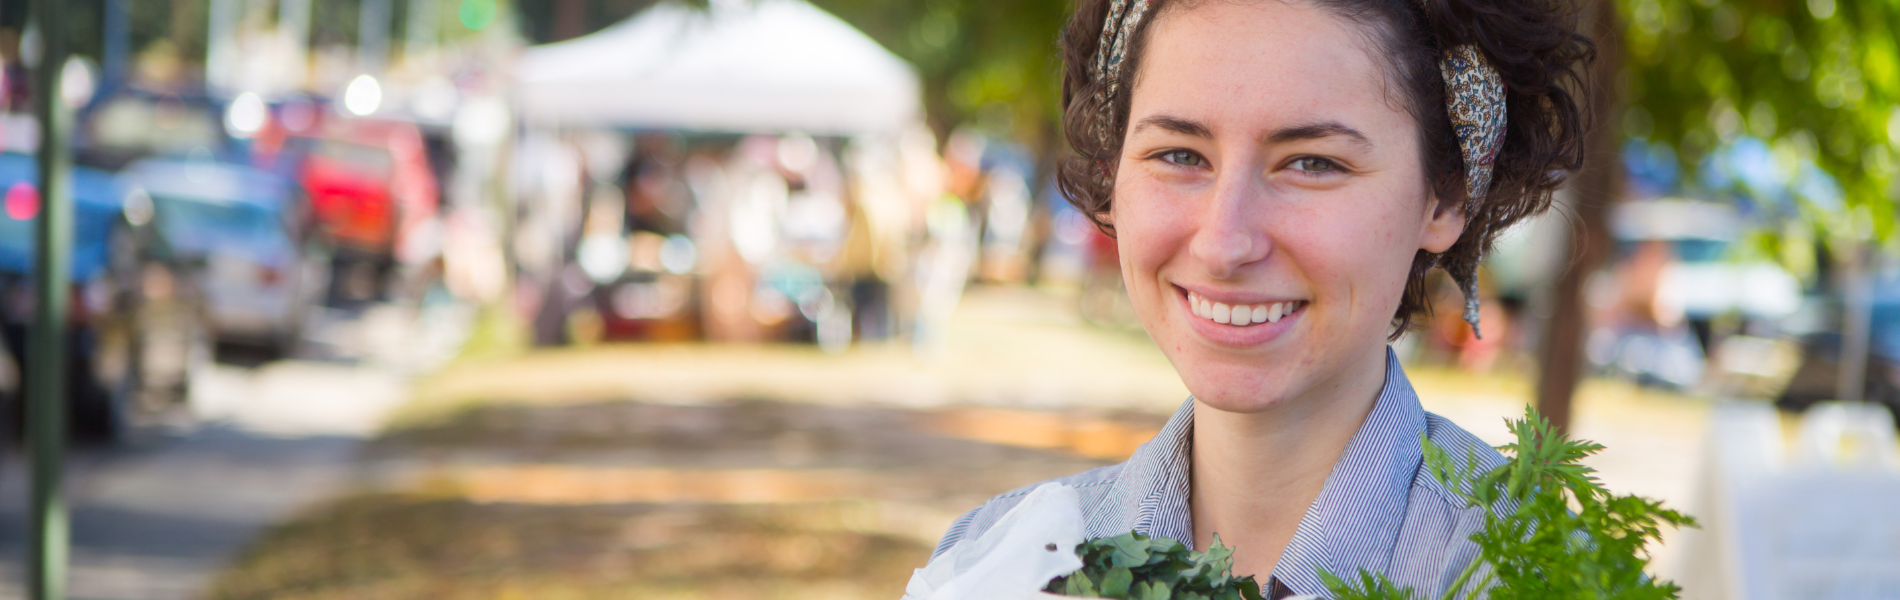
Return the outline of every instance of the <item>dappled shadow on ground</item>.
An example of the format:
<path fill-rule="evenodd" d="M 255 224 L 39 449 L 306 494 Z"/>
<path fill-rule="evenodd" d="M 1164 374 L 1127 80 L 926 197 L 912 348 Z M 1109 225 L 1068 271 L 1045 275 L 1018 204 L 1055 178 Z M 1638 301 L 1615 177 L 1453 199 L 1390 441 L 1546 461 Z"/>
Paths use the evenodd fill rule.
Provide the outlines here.
<path fill-rule="evenodd" d="M 214 598 L 548 597 L 811 598 L 899 597 L 912 569 L 922 565 L 950 519 L 1002 491 L 1116 462 L 1160 427 L 1162 419 L 1154 415 L 977 408 L 914 408 L 818 406 L 747 399 L 690 405 L 620 401 L 551 405 L 496 403 L 473 406 L 392 429 L 365 448 L 372 489 L 318 508 L 269 535 L 215 584 Z"/>
<path fill-rule="evenodd" d="M 262 543 L 273 552 L 253 554 L 216 583 L 211 598 L 423 598 L 573 597 L 846 598 L 896 597 L 911 570 L 928 557 L 928 547 L 898 536 L 853 530 L 848 504 L 764 505 L 661 505 L 647 504 L 555 506 L 477 503 L 455 498 L 384 494 L 362 496 L 335 503 L 313 516 L 277 530 Z"/>
<path fill-rule="evenodd" d="M 206 578 L 266 527 L 287 517 L 286 507 L 328 494 L 344 478 L 343 465 L 356 442 L 336 436 L 285 438 L 261 436 L 223 426 L 207 426 L 187 437 L 153 436 L 129 445 L 75 449 L 68 457 L 65 476 L 70 527 L 69 596 L 81 599 L 146 598 L 185 598 L 194 596 Z M 27 521 L 25 463 L 10 456 L 0 468 L 0 599 L 22 595 Z"/>

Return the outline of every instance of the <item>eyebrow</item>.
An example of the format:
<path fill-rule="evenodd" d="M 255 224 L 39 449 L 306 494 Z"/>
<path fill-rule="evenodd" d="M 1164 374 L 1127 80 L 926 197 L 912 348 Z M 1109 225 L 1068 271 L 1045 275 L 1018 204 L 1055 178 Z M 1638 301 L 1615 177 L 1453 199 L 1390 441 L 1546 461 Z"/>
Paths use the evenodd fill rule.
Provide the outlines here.
<path fill-rule="evenodd" d="M 1156 115 L 1145 118 L 1134 127 L 1133 131 L 1137 132 L 1150 127 L 1157 127 L 1185 135 L 1204 138 L 1213 138 L 1211 131 L 1203 124 L 1183 118 L 1167 115 Z"/>
<path fill-rule="evenodd" d="M 1354 128 L 1336 121 L 1325 121 L 1297 125 L 1276 129 L 1263 138 L 1264 142 L 1275 144 L 1296 141 L 1340 137 L 1347 138 L 1357 145 L 1369 147 L 1373 145 L 1368 136 Z M 1155 115 L 1143 119 L 1132 129 L 1135 133 L 1152 126 L 1185 135 L 1204 138 L 1213 138 L 1211 130 L 1197 121 L 1169 115 Z"/>
<path fill-rule="evenodd" d="M 1356 129 L 1336 121 L 1325 121 L 1298 125 L 1276 129 L 1263 139 L 1269 143 L 1282 143 L 1291 141 L 1321 139 L 1329 137 L 1344 137 L 1359 145 L 1369 147 L 1373 145 L 1368 136 Z"/>

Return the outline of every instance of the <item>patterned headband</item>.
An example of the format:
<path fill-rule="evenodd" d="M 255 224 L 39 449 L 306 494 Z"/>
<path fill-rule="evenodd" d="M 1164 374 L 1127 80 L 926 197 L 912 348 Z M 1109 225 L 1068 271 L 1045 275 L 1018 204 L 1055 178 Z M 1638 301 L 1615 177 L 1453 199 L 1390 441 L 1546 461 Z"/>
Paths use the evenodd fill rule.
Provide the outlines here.
<path fill-rule="evenodd" d="M 1507 114 L 1505 88 L 1502 78 L 1483 51 L 1474 44 L 1463 44 L 1447 50 L 1439 63 L 1446 88 L 1448 113 L 1460 146 L 1467 177 L 1467 202 L 1463 208 L 1468 222 L 1477 215 L 1480 201 L 1490 189 L 1494 166 L 1504 138 Z M 1111 0 L 1092 68 L 1099 83 L 1094 101 L 1101 114 L 1095 133 L 1099 142 L 1107 147 L 1113 131 L 1113 100 L 1119 91 L 1119 79 L 1128 44 L 1151 6 L 1149 0 Z M 1471 258 L 1443 265 L 1467 298 L 1463 317 L 1473 328 L 1474 335 L 1480 336 L 1476 271 L 1488 232 L 1488 224 L 1475 240 L 1479 253 Z"/>

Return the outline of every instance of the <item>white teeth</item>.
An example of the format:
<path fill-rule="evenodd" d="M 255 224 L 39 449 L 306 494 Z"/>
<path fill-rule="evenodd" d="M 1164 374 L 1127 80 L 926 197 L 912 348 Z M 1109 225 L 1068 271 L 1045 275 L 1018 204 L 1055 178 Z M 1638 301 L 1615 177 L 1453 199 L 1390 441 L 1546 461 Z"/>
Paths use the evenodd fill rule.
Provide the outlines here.
<path fill-rule="evenodd" d="M 1299 308 L 1300 302 L 1288 302 L 1252 305 L 1230 305 L 1211 301 L 1196 294 L 1189 293 L 1187 297 L 1191 311 L 1196 317 L 1205 318 L 1219 323 L 1240 326 L 1262 323 L 1276 323 Z"/>

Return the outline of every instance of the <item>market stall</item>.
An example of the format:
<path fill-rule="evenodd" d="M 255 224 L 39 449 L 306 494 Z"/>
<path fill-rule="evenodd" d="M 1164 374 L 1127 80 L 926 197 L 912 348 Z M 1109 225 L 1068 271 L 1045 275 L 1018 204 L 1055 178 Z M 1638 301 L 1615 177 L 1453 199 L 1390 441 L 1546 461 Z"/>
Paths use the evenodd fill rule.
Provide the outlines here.
<path fill-rule="evenodd" d="M 528 48 L 515 66 L 519 106 L 524 118 L 570 126 L 598 126 L 754 133 L 796 131 L 817 135 L 844 135 L 897 131 L 921 118 L 917 77 L 911 67 L 851 26 L 802 0 L 761 0 L 757 2 L 715 2 L 703 9 L 672 1 L 661 3 L 626 21 L 582 38 Z"/>

